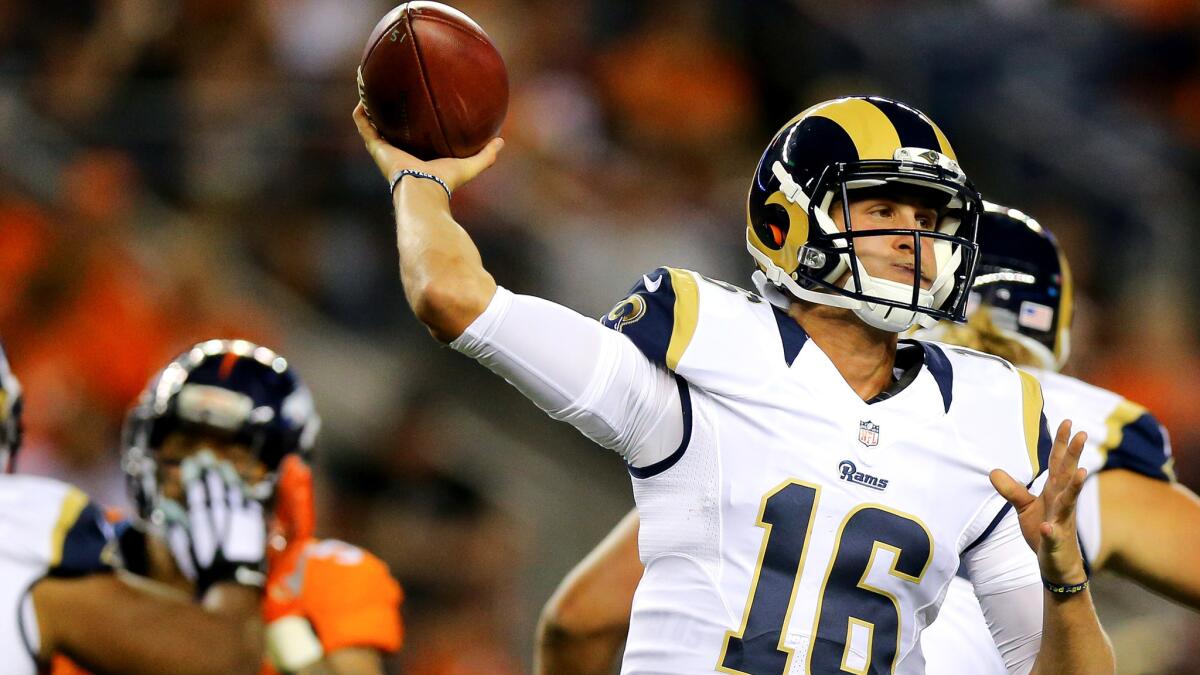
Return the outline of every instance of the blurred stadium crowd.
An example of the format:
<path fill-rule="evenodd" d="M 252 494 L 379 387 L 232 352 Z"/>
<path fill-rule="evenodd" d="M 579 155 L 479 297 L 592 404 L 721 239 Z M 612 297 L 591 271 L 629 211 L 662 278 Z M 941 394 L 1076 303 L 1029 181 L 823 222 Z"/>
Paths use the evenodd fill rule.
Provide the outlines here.
<path fill-rule="evenodd" d="M 353 130 L 354 72 L 366 35 L 392 3 L 359 0 L 2 0 L 0 17 L 0 333 L 26 389 L 29 438 L 21 469 L 74 481 L 104 504 L 126 503 L 116 450 L 123 413 L 153 371 L 181 349 L 207 337 L 246 337 L 286 353 L 311 385 L 326 424 L 318 455 L 320 531 L 364 546 L 387 560 L 406 589 L 407 648 L 393 665 L 397 673 L 525 672 L 536 613 L 558 580 L 632 504 L 621 461 L 547 419 L 502 382 L 430 340 L 408 311 L 398 282 L 386 192 Z M 913 102 L 939 121 L 987 199 L 1026 209 L 1059 235 L 1073 264 L 1081 297 L 1069 372 L 1151 408 L 1172 431 L 1180 481 L 1200 489 L 1200 310 L 1200 256 L 1195 232 L 1200 203 L 1200 7 L 1192 0 L 819 1 L 807 0 L 608 2 L 596 0 L 462 0 L 452 3 L 483 24 L 506 57 L 513 91 L 500 164 L 453 199 L 499 282 L 600 316 L 643 271 L 668 263 L 748 286 L 750 260 L 743 252 L 744 195 L 754 163 L 773 130 L 810 103 L 844 93 L 878 93 Z M 1115 584 L 1098 601 L 1126 673 L 1167 672 L 1197 658 L 1198 618 Z"/>

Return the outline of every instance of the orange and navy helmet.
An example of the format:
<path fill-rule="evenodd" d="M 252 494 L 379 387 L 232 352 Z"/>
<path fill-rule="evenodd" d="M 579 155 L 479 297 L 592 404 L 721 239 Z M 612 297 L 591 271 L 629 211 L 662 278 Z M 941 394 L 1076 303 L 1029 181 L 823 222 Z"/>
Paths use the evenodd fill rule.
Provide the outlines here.
<path fill-rule="evenodd" d="M 282 460 L 292 454 L 308 460 L 321 424 L 310 391 L 284 357 L 269 349 L 243 340 L 211 340 L 194 345 L 156 374 L 128 414 L 122 439 L 122 464 L 139 515 L 148 518 L 158 489 L 155 457 L 165 438 L 174 431 L 214 434 L 246 445 L 266 468 L 269 477 L 259 491 L 264 499 L 270 495 Z"/>
<path fill-rule="evenodd" d="M 15 468 L 15 459 L 21 445 L 22 437 L 22 419 L 23 397 L 20 383 L 12 372 L 5 351 L 0 344 L 0 473 L 12 473 Z"/>
<path fill-rule="evenodd" d="M 756 284 L 771 299 L 783 303 L 793 298 L 851 309 L 868 324 L 896 333 L 919 323 L 928 327 L 941 319 L 963 321 L 978 248 L 974 240 L 983 201 L 960 167 L 954 152 L 941 130 L 925 114 L 903 103 L 878 96 L 849 96 L 816 104 L 787 123 L 775 136 L 760 159 L 749 193 L 747 207 L 747 248 L 757 263 Z M 923 191 L 937 196 L 944 207 L 936 227 L 932 231 L 895 229 L 854 231 L 848 212 L 852 190 L 882 188 Z M 911 236 L 916 265 L 911 284 L 871 277 L 855 254 L 855 241 L 865 236 Z M 935 255 L 937 273 L 929 289 L 922 289 L 920 256 Z M 835 202 L 842 203 L 846 231 L 839 230 L 830 213 Z"/>
<path fill-rule="evenodd" d="M 1070 348 L 1070 329 L 1073 317 L 1073 290 L 1070 270 L 1066 259 L 1054 236 L 1031 217 L 1018 210 L 986 202 L 977 237 L 981 250 L 969 311 L 988 311 L 990 319 L 1002 333 L 1026 347 L 1040 362 L 1042 368 L 1057 371 L 1066 363 Z"/>

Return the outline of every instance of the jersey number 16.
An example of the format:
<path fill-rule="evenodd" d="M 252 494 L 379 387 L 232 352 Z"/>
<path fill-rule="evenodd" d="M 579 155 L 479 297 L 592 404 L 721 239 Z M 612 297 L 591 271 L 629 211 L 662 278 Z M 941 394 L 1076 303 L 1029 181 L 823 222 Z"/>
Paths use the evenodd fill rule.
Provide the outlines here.
<path fill-rule="evenodd" d="M 889 592 L 866 581 L 880 548 L 893 553 L 888 573 L 906 582 L 919 584 L 932 558 L 933 540 L 927 529 L 917 518 L 869 503 L 855 507 L 841 522 L 820 593 L 804 671 L 815 674 L 847 672 L 873 675 L 892 673 L 899 648 L 900 612 L 898 599 Z M 790 672 L 795 652 L 784 645 L 783 634 L 789 624 L 819 498 L 820 486 L 789 480 L 764 496 L 757 524 L 766 531 L 742 626 L 738 633 L 727 632 L 718 667 L 720 672 L 754 675 L 784 675 Z"/>

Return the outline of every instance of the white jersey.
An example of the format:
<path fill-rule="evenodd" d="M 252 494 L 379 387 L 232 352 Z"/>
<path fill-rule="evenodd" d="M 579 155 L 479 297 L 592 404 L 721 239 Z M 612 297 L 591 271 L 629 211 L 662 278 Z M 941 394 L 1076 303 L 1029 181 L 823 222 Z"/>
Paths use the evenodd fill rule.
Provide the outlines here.
<path fill-rule="evenodd" d="M 860 399 L 817 345 L 788 316 L 753 294 L 684 270 L 661 268 L 645 276 L 632 294 L 602 320 L 637 347 L 611 334 L 596 340 L 591 327 L 545 302 L 500 292 L 488 310 L 452 345 L 500 373 L 556 417 L 571 422 L 600 443 L 622 451 L 630 465 L 640 522 L 639 547 L 645 570 L 634 601 L 622 673 L 923 673 L 919 633 L 937 616 L 938 606 L 961 561 L 980 575 L 985 599 L 1006 597 L 1021 615 L 1013 650 L 1017 671 L 1027 670 L 1036 654 L 1042 619 L 1011 599 L 1042 594 L 1035 557 L 987 475 L 999 467 L 1028 485 L 1043 470 L 1050 448 L 1037 382 L 1001 359 L 968 350 L 912 341 L 901 343 L 897 384 L 868 404 Z M 644 402 L 661 394 L 660 384 L 642 386 L 624 375 L 627 360 L 611 366 L 609 351 L 627 349 L 675 389 L 683 420 L 683 442 L 650 464 L 630 458 L 665 413 Z M 595 359 L 597 373 L 571 385 L 560 373 L 571 369 L 590 374 Z M 571 351 L 576 341 L 593 340 L 594 354 Z"/>
<path fill-rule="evenodd" d="M 105 524 L 101 513 L 79 489 L 55 480 L 32 476 L 0 475 L 0 650 L 6 675 L 31 675 L 38 672 L 34 657 L 39 645 L 38 627 L 30 595 L 31 588 L 39 580 L 49 575 L 72 576 L 109 569 L 102 561 L 111 538 L 111 531 Z"/>
<path fill-rule="evenodd" d="M 1101 528 L 1099 495 L 1095 478 L 1102 471 L 1119 468 L 1131 470 L 1158 480 L 1173 480 L 1171 448 L 1166 430 L 1146 409 L 1112 392 L 1052 371 L 1030 370 L 1042 383 L 1045 400 L 1045 412 L 1052 429 L 1065 419 L 1072 419 L 1074 432 L 1088 432 L 1088 440 L 1080 459 L 1080 465 L 1088 470 L 1090 475 L 1077 505 L 1077 527 L 1086 560 L 1095 556 L 1099 549 Z M 1001 675 L 1006 672 L 970 583 L 960 576 L 951 586 L 937 621 L 924 634 L 923 643 L 929 675 L 956 675 L 964 672 Z"/>

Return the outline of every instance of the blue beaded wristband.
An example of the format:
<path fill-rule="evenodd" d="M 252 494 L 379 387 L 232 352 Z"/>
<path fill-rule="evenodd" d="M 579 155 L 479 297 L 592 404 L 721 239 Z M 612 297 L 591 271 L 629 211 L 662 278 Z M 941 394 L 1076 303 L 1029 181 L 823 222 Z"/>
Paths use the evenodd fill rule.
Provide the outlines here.
<path fill-rule="evenodd" d="M 1086 579 L 1081 583 L 1077 584 L 1058 584 L 1047 580 L 1043 577 L 1042 581 L 1046 590 L 1052 593 L 1064 595 L 1070 595 L 1078 593 L 1088 589 L 1090 580 Z"/>
<path fill-rule="evenodd" d="M 412 176 L 433 181 L 439 184 L 445 191 L 449 200 L 452 193 L 445 181 L 435 175 L 421 171 L 409 169 L 397 171 L 390 180 L 389 191 L 393 196 L 396 189 L 402 179 L 406 176 Z"/>

